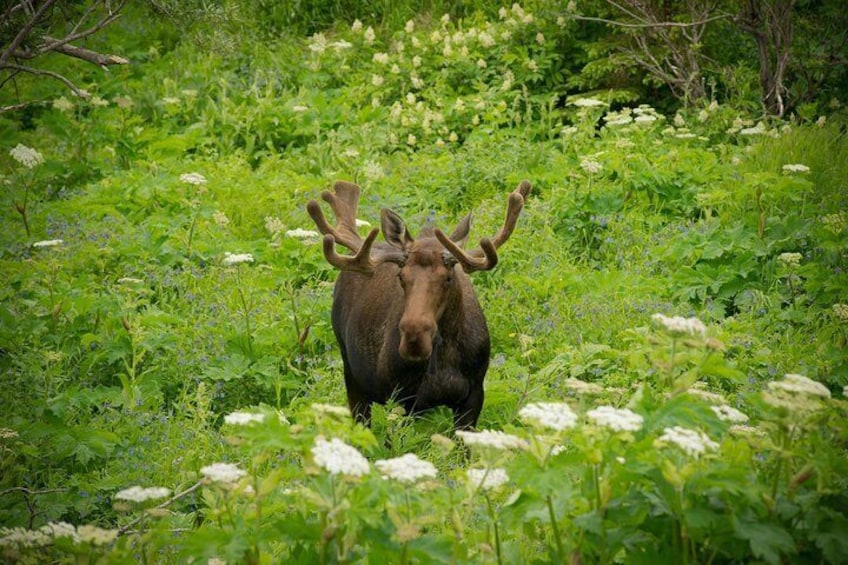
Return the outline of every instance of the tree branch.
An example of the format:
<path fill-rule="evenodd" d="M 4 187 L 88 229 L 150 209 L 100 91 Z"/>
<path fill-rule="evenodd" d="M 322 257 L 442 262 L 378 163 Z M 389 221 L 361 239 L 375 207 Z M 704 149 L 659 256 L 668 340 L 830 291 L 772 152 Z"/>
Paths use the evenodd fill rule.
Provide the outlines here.
<path fill-rule="evenodd" d="M 68 79 L 60 74 L 50 71 L 14 64 L 7 64 L 0 67 L 0 69 L 5 68 L 40 76 L 47 76 L 56 79 L 63 83 L 79 97 L 85 99 L 89 98 L 89 93 L 79 88 Z"/>
<path fill-rule="evenodd" d="M 57 1 L 55 0 L 47 0 L 23 27 L 2 54 L 0 54 L 0 66 L 3 66 L 8 61 L 11 56 L 20 46 L 46 11 Z"/>
<path fill-rule="evenodd" d="M 575 20 L 584 21 L 588 21 L 604 23 L 618 27 L 635 29 L 656 28 L 687 28 L 699 26 L 715 21 L 723 19 L 731 19 L 735 17 L 731 14 L 721 14 L 701 20 L 693 22 L 652 22 L 646 21 L 643 23 L 627 23 L 601 18 L 571 14 L 568 16 Z"/>
<path fill-rule="evenodd" d="M 65 40 L 59 41 L 48 36 L 44 36 L 45 41 L 55 42 L 51 50 L 92 63 L 102 66 L 112 65 L 116 64 L 120 65 L 129 64 L 129 59 L 115 55 L 105 55 L 85 48 L 69 45 Z"/>

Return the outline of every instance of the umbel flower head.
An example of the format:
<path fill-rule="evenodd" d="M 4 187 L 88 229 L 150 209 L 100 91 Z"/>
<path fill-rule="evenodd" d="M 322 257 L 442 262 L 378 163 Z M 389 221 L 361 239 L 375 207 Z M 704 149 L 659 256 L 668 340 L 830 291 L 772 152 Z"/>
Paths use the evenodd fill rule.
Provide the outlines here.
<path fill-rule="evenodd" d="M 706 333 L 706 326 L 696 317 L 685 318 L 678 316 L 668 317 L 660 313 L 657 313 L 652 316 L 652 320 L 658 325 L 674 337 L 678 337 L 687 335 L 703 337 Z"/>
<path fill-rule="evenodd" d="M 43 163 L 44 159 L 41 153 L 34 149 L 19 143 L 15 147 L 10 150 L 10 155 L 17 161 L 25 167 L 31 169 Z"/>
<path fill-rule="evenodd" d="M 345 443 L 338 438 L 334 438 L 329 441 L 319 436 L 311 450 L 311 453 L 316 464 L 333 475 L 339 474 L 357 477 L 367 474 L 370 470 L 368 461 L 357 449 Z"/>
<path fill-rule="evenodd" d="M 149 500 L 154 500 L 167 497 L 171 493 L 170 489 L 163 487 L 149 487 L 133 486 L 118 492 L 114 495 L 114 499 L 135 502 L 143 502 Z"/>
<path fill-rule="evenodd" d="M 574 427 L 577 422 L 577 416 L 566 403 L 547 402 L 528 404 L 519 411 L 519 417 L 523 422 L 541 427 L 560 431 Z"/>
<path fill-rule="evenodd" d="M 233 483 L 248 473 L 233 463 L 215 463 L 204 467 L 200 471 L 202 475 L 212 482 L 216 482 L 228 484 Z"/>
<path fill-rule="evenodd" d="M 493 468 L 491 469 L 467 469 L 467 476 L 470 483 L 475 489 L 490 490 L 495 489 L 508 482 L 509 478 L 506 472 L 503 468 Z"/>
<path fill-rule="evenodd" d="M 180 180 L 185 183 L 197 186 L 207 184 L 207 179 L 201 174 L 192 172 L 190 173 L 185 173 L 180 175 Z"/>
<path fill-rule="evenodd" d="M 502 450 L 518 448 L 523 448 L 527 446 L 527 442 L 519 437 L 499 431 L 489 430 L 483 430 L 479 432 L 473 432 L 462 430 L 458 430 L 455 434 L 459 437 L 469 446 L 476 446 L 489 447 Z"/>
<path fill-rule="evenodd" d="M 421 479 L 428 478 L 435 478 L 437 474 L 435 466 L 429 462 L 420 459 L 414 454 L 410 453 L 400 457 L 384 460 L 378 460 L 374 463 L 378 470 L 383 474 L 383 478 L 392 479 L 405 483 L 413 483 Z"/>
<path fill-rule="evenodd" d="M 596 424 L 617 431 L 637 431 L 642 428 L 643 421 L 643 417 L 626 408 L 620 409 L 608 406 L 601 406 L 587 412 L 587 417 Z"/>
<path fill-rule="evenodd" d="M 235 254 L 227 252 L 225 252 L 225 256 L 222 263 L 226 266 L 233 266 L 238 265 L 244 263 L 253 263 L 254 261 L 253 255 L 250 253 Z"/>
<path fill-rule="evenodd" d="M 237 411 L 226 415 L 224 419 L 225 423 L 232 425 L 246 425 L 255 422 L 263 422 L 265 418 L 265 415 L 261 413 L 254 413 Z"/>
<path fill-rule="evenodd" d="M 673 426 L 675 427 L 665 428 L 662 436 L 657 441 L 661 443 L 673 444 L 681 449 L 689 455 L 696 458 L 710 449 L 710 451 L 718 449 L 718 444 L 710 439 L 707 435 L 702 432 L 679 426 Z"/>

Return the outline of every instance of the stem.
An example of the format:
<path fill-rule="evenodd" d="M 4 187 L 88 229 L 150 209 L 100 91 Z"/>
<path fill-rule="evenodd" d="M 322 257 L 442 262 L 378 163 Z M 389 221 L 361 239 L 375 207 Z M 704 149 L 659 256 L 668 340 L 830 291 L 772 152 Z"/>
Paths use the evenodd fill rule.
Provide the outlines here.
<path fill-rule="evenodd" d="M 669 369 L 667 386 L 670 387 L 672 386 L 674 379 L 674 369 L 676 349 L 676 338 L 672 336 L 671 352 L 669 365 Z"/>
<path fill-rule="evenodd" d="M 606 562 L 606 548 L 607 544 L 606 535 L 606 531 L 603 518 L 604 510 L 602 504 L 602 499 L 600 485 L 600 464 L 596 463 L 592 467 L 593 478 L 595 489 L 596 509 L 600 517 L 601 533 L 601 542 L 600 547 L 601 551 L 600 558 L 601 556 L 600 562 Z"/>
<path fill-rule="evenodd" d="M 490 517 L 492 521 L 495 541 L 495 546 L 498 565 L 503 565 L 498 523 L 496 517 L 489 495 L 485 493 L 485 497 Z"/>
<path fill-rule="evenodd" d="M 552 502 L 552 496 L 549 494 L 546 498 L 552 530 L 556 547 L 556 554 L 552 556 L 552 562 L 562 562 L 565 554 L 562 544 L 561 536 L 556 519 L 555 513 Z"/>
<path fill-rule="evenodd" d="M 236 265 L 237 289 L 241 302 L 245 320 L 245 328 L 248 346 L 248 350 L 252 358 L 254 354 L 253 348 L 250 321 L 250 313 L 244 291 L 241 284 L 240 275 L 240 265 Z"/>
<path fill-rule="evenodd" d="M 192 220 L 189 229 L 187 247 L 187 255 L 191 255 L 192 246 L 193 242 L 193 236 L 195 232 L 197 221 L 198 214 L 195 212 L 192 217 Z"/>

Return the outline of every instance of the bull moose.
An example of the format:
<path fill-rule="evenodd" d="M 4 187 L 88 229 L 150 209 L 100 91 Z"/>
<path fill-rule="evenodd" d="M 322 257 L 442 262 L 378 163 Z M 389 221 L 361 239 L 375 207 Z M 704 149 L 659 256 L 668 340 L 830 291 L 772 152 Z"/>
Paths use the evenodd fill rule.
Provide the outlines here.
<path fill-rule="evenodd" d="M 323 252 L 327 261 L 341 271 L 335 284 L 332 311 L 332 326 L 342 355 L 348 403 L 354 418 L 363 423 L 370 424 L 372 402 L 383 403 L 394 397 L 411 414 L 442 405 L 452 408 L 456 429 L 475 427 L 482 408 L 484 396 L 483 381 L 489 364 L 490 338 L 485 318 L 468 274 L 493 269 L 498 261 L 497 249 L 510 238 L 531 186 L 525 179 L 509 196 L 505 221 L 495 237 L 481 239 L 479 248 L 468 251 L 463 250 L 471 225 L 471 215 L 465 216 L 449 236 L 438 229 L 427 227 L 414 239 L 401 217 L 389 209 L 381 210 L 381 227 L 386 243 L 374 243 L 380 229 L 373 228 L 364 240 L 358 234 L 356 219 L 360 188 L 351 182 L 335 182 L 334 192 L 324 191 L 321 197 L 331 206 L 337 225 L 332 228 L 316 200 L 310 200 L 306 208 L 323 236 Z M 340 255 L 336 250 L 337 244 L 349 250 L 353 255 Z"/>

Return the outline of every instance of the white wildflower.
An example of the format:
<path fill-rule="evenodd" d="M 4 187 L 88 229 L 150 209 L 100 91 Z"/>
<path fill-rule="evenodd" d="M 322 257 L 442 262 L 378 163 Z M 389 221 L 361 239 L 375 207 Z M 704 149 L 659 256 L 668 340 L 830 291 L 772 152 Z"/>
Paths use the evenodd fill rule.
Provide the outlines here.
<path fill-rule="evenodd" d="M 680 316 L 668 317 L 659 313 L 652 315 L 652 320 L 667 331 L 673 336 L 678 337 L 684 335 L 700 335 L 702 338 L 706 333 L 706 327 L 697 317 L 685 318 Z"/>
<path fill-rule="evenodd" d="M 796 268 L 800 266 L 800 262 L 803 258 L 802 254 L 795 252 L 785 252 L 780 254 L 777 258 L 778 261 L 787 267 Z"/>
<path fill-rule="evenodd" d="M 587 412 L 587 417 L 598 425 L 609 428 L 615 431 L 637 431 L 642 428 L 643 421 L 643 417 L 626 408 L 620 409 L 608 406 L 601 406 Z"/>
<path fill-rule="evenodd" d="M 483 59 L 481 58 L 476 61 L 477 68 L 483 69 L 487 68 L 487 62 Z"/>
<path fill-rule="evenodd" d="M 302 241 L 307 242 L 315 241 L 321 238 L 321 234 L 313 230 L 308 230 L 300 228 L 296 228 L 285 232 L 285 236 L 291 238 L 298 239 Z"/>
<path fill-rule="evenodd" d="M 406 33 L 410 34 L 414 32 L 415 26 L 414 21 L 410 19 L 406 23 L 404 29 Z"/>
<path fill-rule="evenodd" d="M 769 382 L 768 387 L 775 391 L 783 391 L 795 394 L 826 398 L 830 398 L 831 394 L 828 388 L 821 383 L 797 374 L 786 374 L 783 380 Z"/>
<path fill-rule="evenodd" d="M 748 416 L 742 412 L 728 405 L 722 405 L 718 406 L 711 406 L 712 410 L 720 420 L 732 423 L 743 423 L 748 421 Z"/>
<path fill-rule="evenodd" d="M 653 115 L 649 114 L 643 114 L 641 115 L 637 115 L 634 119 L 634 123 L 650 123 L 656 121 L 657 117 Z"/>
<path fill-rule="evenodd" d="M 370 45 L 375 41 L 376 35 L 372 27 L 370 25 L 365 31 L 363 36 L 366 44 Z"/>
<path fill-rule="evenodd" d="M 373 55 L 372 60 L 377 63 L 382 64 L 387 64 L 389 61 L 389 54 L 382 52 L 378 52 Z"/>
<path fill-rule="evenodd" d="M 308 111 L 309 107 L 305 105 L 295 105 L 292 107 L 292 111 L 296 113 L 304 113 Z"/>
<path fill-rule="evenodd" d="M 810 169 L 808 166 L 801 164 L 787 164 L 782 166 L 782 170 L 786 172 L 793 173 L 806 173 L 810 171 Z"/>
<path fill-rule="evenodd" d="M 270 235 L 275 237 L 282 231 L 285 226 L 283 226 L 283 221 L 279 218 L 275 216 L 265 216 L 265 229 Z"/>
<path fill-rule="evenodd" d="M 355 448 L 343 442 L 339 438 L 334 438 L 328 441 L 319 436 L 311 449 L 311 453 L 316 464 L 333 475 L 341 474 L 358 477 L 367 474 L 370 469 L 367 459 Z"/>
<path fill-rule="evenodd" d="M 108 101 L 98 96 L 94 96 L 89 99 L 89 103 L 93 106 L 98 107 L 105 107 L 109 105 Z"/>
<path fill-rule="evenodd" d="M 474 432 L 462 430 L 457 430 L 456 435 L 462 439 L 466 445 L 473 446 L 489 447 L 502 450 L 519 448 L 523 448 L 527 446 L 527 442 L 519 437 L 497 430 L 482 430 L 478 432 Z"/>
<path fill-rule="evenodd" d="M 122 500 L 134 502 L 142 502 L 150 500 L 154 500 L 164 498 L 170 495 L 171 490 L 164 487 L 149 487 L 133 486 L 129 488 L 124 489 L 116 493 L 113 498 L 118 500 Z"/>
<path fill-rule="evenodd" d="M 377 460 L 374 464 L 377 469 L 383 474 L 383 478 L 394 479 L 404 483 L 413 483 L 424 478 L 435 478 L 437 475 L 437 470 L 435 466 L 429 462 L 420 459 L 414 454 L 410 453 L 400 457 L 384 460 Z"/>
<path fill-rule="evenodd" d="M 43 163 L 44 159 L 41 153 L 34 149 L 19 143 L 15 147 L 11 149 L 9 153 L 12 157 L 26 168 L 31 169 Z"/>
<path fill-rule="evenodd" d="M 483 48 L 490 48 L 494 46 L 496 42 L 492 35 L 486 32 L 481 32 L 478 36 L 478 40 Z"/>
<path fill-rule="evenodd" d="M 201 468 L 200 473 L 209 480 L 213 482 L 228 483 L 233 483 L 248 473 L 236 465 L 231 463 L 215 463 Z"/>
<path fill-rule="evenodd" d="M 330 44 L 331 47 L 338 52 L 339 51 L 352 48 L 353 44 L 345 40 L 339 40 Z"/>
<path fill-rule="evenodd" d="M 222 227 L 226 227 L 230 224 L 230 220 L 226 214 L 223 211 L 217 210 L 213 214 L 213 219 L 218 226 Z"/>
<path fill-rule="evenodd" d="M 685 125 L 685 120 L 681 114 L 680 113 L 676 113 L 674 118 L 673 121 L 674 126 L 678 127 L 678 128 L 686 126 Z"/>
<path fill-rule="evenodd" d="M 577 422 L 577 416 L 566 403 L 546 402 L 532 403 L 525 406 L 519 411 L 518 415 L 521 420 L 527 423 L 559 431 L 575 427 Z"/>
<path fill-rule="evenodd" d="M 832 304 L 832 309 L 836 317 L 844 321 L 848 321 L 848 304 L 838 303 Z"/>
<path fill-rule="evenodd" d="M 18 527 L 16 528 L 0 528 L 0 548 L 31 548 L 42 547 L 48 545 L 52 542 L 52 535 L 42 530 L 32 530 Z"/>
<path fill-rule="evenodd" d="M 53 108 L 54 108 L 62 112 L 70 111 L 74 109 L 74 104 L 65 97 L 63 96 L 58 98 L 53 101 Z"/>
<path fill-rule="evenodd" d="M 608 103 L 592 98 L 578 98 L 567 103 L 571 105 L 583 108 L 595 107 L 606 106 Z"/>
<path fill-rule="evenodd" d="M 354 33 L 359 33 L 362 29 L 363 25 L 361 21 L 357 19 L 355 19 L 351 26 L 351 31 Z"/>
<path fill-rule="evenodd" d="M 497 488 L 508 482 L 509 478 L 506 472 L 503 468 L 494 468 L 492 469 L 467 469 L 467 475 L 468 479 L 475 489 L 492 490 Z"/>
<path fill-rule="evenodd" d="M 543 33 L 539 31 L 536 35 L 536 40 L 537 44 L 542 45 L 546 44 L 545 43 L 545 38 Z"/>
<path fill-rule="evenodd" d="M 382 167 L 378 162 L 372 160 L 368 160 L 363 166 L 362 171 L 366 179 L 373 181 L 383 178 L 385 175 L 384 171 Z"/>
<path fill-rule="evenodd" d="M 89 543 L 96 546 L 105 545 L 114 541 L 118 535 L 118 529 L 105 529 L 92 525 L 82 525 L 77 528 L 78 539 L 84 543 Z"/>
<path fill-rule="evenodd" d="M 602 169 L 602 165 L 598 162 L 592 159 L 585 158 L 580 161 L 580 167 L 585 171 L 590 174 L 594 174 L 598 173 Z"/>
<path fill-rule="evenodd" d="M 192 172 L 193 173 L 185 173 L 180 175 L 179 179 L 183 182 L 189 184 L 198 186 L 203 185 L 207 183 L 207 179 L 201 174 Z"/>
<path fill-rule="evenodd" d="M 64 242 L 60 239 L 54 239 L 50 240 L 45 240 L 34 242 L 31 247 L 37 248 L 54 247 L 61 246 Z"/>
<path fill-rule="evenodd" d="M 70 538 L 75 541 L 80 541 L 75 526 L 66 522 L 51 522 L 41 527 L 40 531 L 54 538 Z"/>
<path fill-rule="evenodd" d="M 564 387 L 578 394 L 585 394 L 589 395 L 596 394 L 600 394 L 605 390 L 599 384 L 591 383 L 575 378 L 568 378 L 561 382 Z"/>
<path fill-rule="evenodd" d="M 233 266 L 238 265 L 244 263 L 253 263 L 254 261 L 253 255 L 251 253 L 233 254 L 225 251 L 225 256 L 222 263 L 226 266 Z"/>
<path fill-rule="evenodd" d="M 381 86 L 384 82 L 384 77 L 380 75 L 376 74 L 372 74 L 371 83 L 373 86 L 377 87 Z"/>
<path fill-rule="evenodd" d="M 415 135 L 410 133 L 407 138 L 407 144 L 411 146 L 413 146 L 417 143 L 417 139 Z"/>
<path fill-rule="evenodd" d="M 13 439 L 19 436 L 18 432 L 12 429 L 6 428 L 0 428 L 0 439 Z"/>
<path fill-rule="evenodd" d="M 692 139 L 697 137 L 696 134 L 689 132 L 682 132 L 684 133 L 679 133 L 675 134 L 675 137 L 679 139 Z"/>
<path fill-rule="evenodd" d="M 675 445 L 691 456 L 697 457 L 709 450 L 715 450 L 719 448 L 718 444 L 710 439 L 707 435 L 702 432 L 678 426 L 665 428 L 663 435 L 657 440 L 662 443 L 670 443 Z"/>
<path fill-rule="evenodd" d="M 820 128 L 825 126 L 827 121 L 827 116 L 823 115 L 819 117 L 815 123 Z"/>
<path fill-rule="evenodd" d="M 390 70 L 391 73 L 394 74 L 399 74 L 401 73 L 401 69 L 399 65 L 397 64 L 393 64 Z"/>
<path fill-rule="evenodd" d="M 237 411 L 226 415 L 224 418 L 224 422 L 231 425 L 247 425 L 255 422 L 260 423 L 265 420 L 265 414 Z"/>
<path fill-rule="evenodd" d="M 699 122 L 706 122 L 709 118 L 710 114 L 709 113 L 706 109 L 702 109 L 698 114 L 698 118 Z"/>
<path fill-rule="evenodd" d="M 748 136 L 761 135 L 767 133 L 765 125 L 761 121 L 753 127 L 742 128 L 739 132 L 740 134 Z"/>

